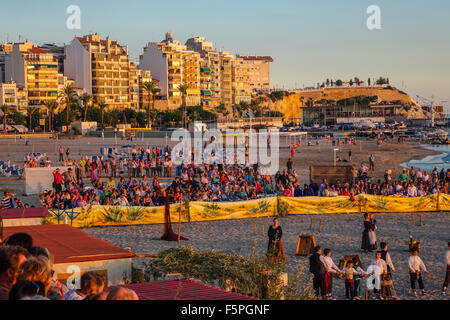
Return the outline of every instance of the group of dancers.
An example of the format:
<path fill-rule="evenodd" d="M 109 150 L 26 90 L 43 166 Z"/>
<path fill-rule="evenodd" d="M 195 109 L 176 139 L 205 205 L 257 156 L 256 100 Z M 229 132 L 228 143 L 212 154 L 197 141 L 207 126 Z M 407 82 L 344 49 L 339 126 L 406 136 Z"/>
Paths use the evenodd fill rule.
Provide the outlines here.
<path fill-rule="evenodd" d="M 313 288 L 318 299 L 328 300 L 332 298 L 333 276 L 337 276 L 344 279 L 345 283 L 345 294 L 347 299 L 361 299 L 361 279 L 368 276 L 367 289 L 373 292 L 376 299 L 398 299 L 393 283 L 392 274 L 397 272 L 395 268 L 388 250 L 388 244 L 385 242 L 380 242 L 380 250 L 375 252 L 375 256 L 372 260 L 369 268 L 365 272 L 361 267 L 361 263 L 355 256 L 350 260 L 346 261 L 342 270 L 336 265 L 331 257 L 332 253 L 330 249 L 326 248 L 322 253 L 322 249 L 319 245 L 314 248 L 314 252 L 309 258 L 310 271 L 313 275 Z M 408 269 L 410 277 L 410 284 L 413 296 L 417 296 L 416 283 L 418 283 L 422 295 L 426 295 L 422 273 L 428 274 L 429 273 L 423 261 L 418 254 L 420 249 L 416 248 L 412 248 L 410 257 L 408 259 Z M 284 251 L 281 239 L 283 234 L 278 218 L 274 218 L 273 225 L 269 227 L 268 233 L 269 241 L 267 254 L 269 261 L 285 260 Z M 362 241 L 361 248 L 365 253 L 374 252 L 378 248 L 376 234 L 377 226 L 373 214 L 366 213 L 364 216 L 364 230 L 362 236 Z M 445 255 L 446 269 L 446 274 L 441 294 L 446 295 L 448 286 L 450 279 L 450 242 L 448 242 L 448 248 Z"/>

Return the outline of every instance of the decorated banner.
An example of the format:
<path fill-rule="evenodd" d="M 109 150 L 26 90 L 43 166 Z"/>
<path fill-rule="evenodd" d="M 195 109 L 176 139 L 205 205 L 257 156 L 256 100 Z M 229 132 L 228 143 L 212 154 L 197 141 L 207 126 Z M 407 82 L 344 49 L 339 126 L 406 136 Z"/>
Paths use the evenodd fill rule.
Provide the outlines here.
<path fill-rule="evenodd" d="M 278 210 L 280 215 L 293 214 L 342 214 L 372 212 L 370 213 L 396 212 L 405 213 L 441 211 L 450 210 L 450 196 L 446 194 L 434 194 L 421 197 L 385 196 L 361 194 L 354 197 L 354 202 L 350 198 L 345 196 L 333 197 L 300 197 L 296 198 L 288 197 L 279 197 L 279 206 Z"/>
<path fill-rule="evenodd" d="M 405 213 L 443 211 L 450 211 L 450 196 L 446 194 L 435 194 L 421 197 L 383 196 L 360 194 L 353 201 L 348 197 L 343 196 L 335 197 L 270 197 L 254 200 L 234 202 L 186 202 L 182 204 L 180 213 L 180 204 L 170 204 L 170 212 L 172 224 L 178 222 L 181 217 L 181 222 L 192 222 L 252 218 L 272 216 L 285 216 L 291 214 L 345 214 L 369 212 L 374 213 L 383 213 L 396 212 Z M 63 211 L 48 210 L 55 216 L 46 219 L 45 223 L 57 224 L 63 222 L 63 217 L 66 216 L 67 223 L 80 228 L 97 226 L 120 225 L 151 224 L 164 223 L 164 216 L 165 210 L 164 206 L 152 207 L 130 207 L 108 206 L 90 206 Z"/>
<path fill-rule="evenodd" d="M 207 221 L 227 219 L 236 219 L 251 218 L 271 216 L 277 215 L 277 197 L 269 197 L 257 200 L 253 200 L 236 202 L 189 202 L 189 208 L 191 221 Z"/>
<path fill-rule="evenodd" d="M 57 214 L 66 215 L 67 223 L 75 227 L 81 228 L 99 226 L 120 225 L 153 224 L 164 223 L 165 206 L 142 207 L 100 206 L 89 205 L 84 207 L 67 210 L 58 212 L 53 210 L 49 210 L 54 216 L 46 221 L 46 223 L 53 224 L 63 223 L 63 216 L 58 220 Z M 170 207 L 170 214 L 172 222 L 179 221 L 180 204 L 172 204 Z M 181 213 L 183 222 L 189 221 L 188 212 L 184 204 Z"/>

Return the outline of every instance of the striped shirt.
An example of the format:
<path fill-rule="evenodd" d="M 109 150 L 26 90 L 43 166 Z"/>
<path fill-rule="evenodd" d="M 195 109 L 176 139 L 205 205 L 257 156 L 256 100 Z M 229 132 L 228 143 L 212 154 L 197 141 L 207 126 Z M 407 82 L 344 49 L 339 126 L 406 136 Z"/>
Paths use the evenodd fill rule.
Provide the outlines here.
<path fill-rule="evenodd" d="M 12 208 L 11 201 L 11 197 L 7 196 L 4 196 L 2 200 L 2 209 L 7 209 Z"/>

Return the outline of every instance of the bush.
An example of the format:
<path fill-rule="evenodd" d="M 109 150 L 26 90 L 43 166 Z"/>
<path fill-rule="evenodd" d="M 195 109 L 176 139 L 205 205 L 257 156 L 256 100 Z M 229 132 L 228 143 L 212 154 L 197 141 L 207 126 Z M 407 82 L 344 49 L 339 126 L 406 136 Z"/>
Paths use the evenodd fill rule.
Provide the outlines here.
<path fill-rule="evenodd" d="M 223 289 L 232 287 L 239 293 L 253 296 L 261 299 L 278 300 L 286 295 L 289 299 L 308 299 L 313 297 L 307 292 L 312 292 L 310 279 L 307 279 L 304 273 L 304 269 L 298 271 L 291 286 L 285 290 L 281 281 L 281 275 L 285 267 L 284 262 L 269 262 L 266 256 L 257 257 L 255 253 L 256 240 L 249 258 L 228 253 L 217 252 L 213 250 L 204 252 L 196 250 L 190 247 L 173 248 L 160 252 L 157 258 L 145 264 L 145 275 L 146 281 L 157 279 L 171 273 L 180 273 L 186 277 L 192 277 L 200 279 L 204 282 L 214 286 L 218 285 Z"/>

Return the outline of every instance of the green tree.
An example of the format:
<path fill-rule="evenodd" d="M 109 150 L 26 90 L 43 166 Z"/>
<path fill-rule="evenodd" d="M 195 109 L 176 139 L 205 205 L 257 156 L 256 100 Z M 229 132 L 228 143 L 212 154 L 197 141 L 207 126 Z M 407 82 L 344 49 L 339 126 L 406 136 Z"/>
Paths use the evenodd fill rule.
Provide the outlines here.
<path fill-rule="evenodd" d="M 101 128 L 104 129 L 104 116 L 106 109 L 107 111 L 108 105 L 105 103 L 102 102 L 98 104 L 98 107 L 101 113 Z"/>
<path fill-rule="evenodd" d="M 65 105 L 66 109 L 66 116 L 67 134 L 70 130 L 69 121 L 69 112 L 71 104 L 75 98 L 75 92 L 72 85 L 68 84 L 70 85 L 66 85 L 61 91 L 60 90 L 59 97 L 63 105 Z"/>
<path fill-rule="evenodd" d="M 186 128 L 186 98 L 188 86 L 184 84 L 178 86 L 178 89 L 181 94 L 182 98 L 182 105 L 183 115 L 182 119 L 183 123 L 183 128 Z"/>
<path fill-rule="evenodd" d="M 336 81 L 335 84 L 337 86 L 342 86 L 343 84 L 342 79 L 341 81 L 340 79 Z"/>
<path fill-rule="evenodd" d="M 7 130 L 6 127 L 6 123 L 7 117 L 11 114 L 11 110 L 9 106 L 7 105 L 2 105 L 0 108 L 2 110 L 3 114 L 3 130 L 6 134 Z"/>
<path fill-rule="evenodd" d="M 160 91 L 160 90 L 157 86 L 157 82 L 155 81 L 146 81 L 148 82 L 144 82 L 143 87 L 144 91 L 146 91 L 148 95 L 149 99 L 147 110 L 147 114 L 148 120 L 147 126 L 149 129 L 150 125 L 150 117 L 151 119 L 152 127 L 154 122 L 155 118 L 151 117 L 150 106 L 150 99 L 152 102 L 152 109 L 155 110 L 155 100 L 156 96 Z M 153 115 L 155 114 L 153 111 Z"/>
<path fill-rule="evenodd" d="M 87 111 L 93 99 L 94 98 L 90 95 L 86 93 L 84 93 L 80 98 L 82 102 L 84 110 L 84 122 L 88 121 L 87 120 Z"/>
<path fill-rule="evenodd" d="M 30 133 L 32 129 L 32 117 L 35 112 L 39 110 L 38 109 L 37 107 L 27 107 L 26 110 L 26 112 L 29 118 L 29 129 Z"/>
<path fill-rule="evenodd" d="M 44 104 L 48 111 L 49 115 L 49 131 L 52 131 L 54 128 L 54 114 L 58 107 L 58 105 L 56 101 L 48 101 Z"/>

